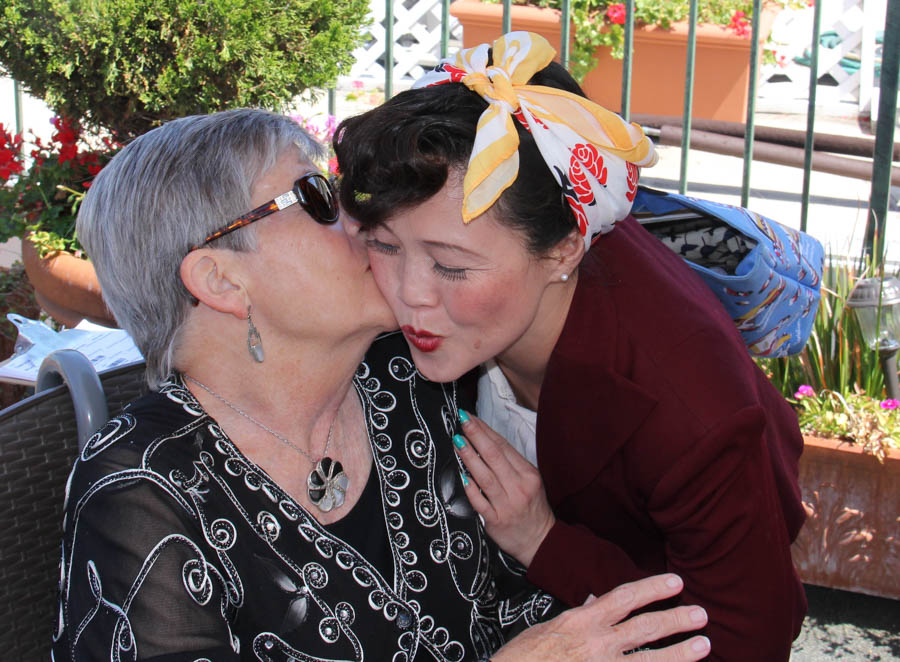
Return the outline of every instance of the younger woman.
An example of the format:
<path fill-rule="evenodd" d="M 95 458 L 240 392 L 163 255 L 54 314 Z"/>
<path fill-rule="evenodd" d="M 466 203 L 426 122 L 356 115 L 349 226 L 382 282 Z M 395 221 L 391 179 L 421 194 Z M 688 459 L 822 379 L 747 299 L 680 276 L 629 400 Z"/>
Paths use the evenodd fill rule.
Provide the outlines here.
<path fill-rule="evenodd" d="M 341 124 L 335 145 L 343 178 L 342 203 L 368 230 L 372 270 L 407 339 L 418 370 L 431 381 L 451 381 L 479 366 L 478 413 L 512 443 L 511 447 L 473 420 L 454 441 L 470 475 L 467 493 L 498 543 L 527 567 L 529 579 L 573 606 L 622 582 L 664 571 L 676 571 L 686 580 L 682 598 L 707 608 L 713 660 L 787 660 L 807 607 L 789 549 L 804 519 L 797 481 L 797 461 L 803 446 L 795 415 L 750 358 L 734 325 L 705 284 L 675 255 L 628 216 L 640 167 L 654 164 L 653 147 L 637 128 L 587 100 L 571 77 L 552 60 L 555 51 L 538 35 L 518 32 L 461 53 L 382 106 Z"/>

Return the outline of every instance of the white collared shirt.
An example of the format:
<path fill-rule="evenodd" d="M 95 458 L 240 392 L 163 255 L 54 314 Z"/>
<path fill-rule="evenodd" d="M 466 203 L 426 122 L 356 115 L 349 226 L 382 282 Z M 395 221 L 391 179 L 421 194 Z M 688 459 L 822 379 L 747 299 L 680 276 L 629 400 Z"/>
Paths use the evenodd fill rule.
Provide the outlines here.
<path fill-rule="evenodd" d="M 490 360 L 481 366 L 478 383 L 477 410 L 478 417 L 493 428 L 497 433 L 504 437 L 524 458 L 537 468 L 536 443 L 536 412 L 518 404 L 511 386 L 502 371 L 494 360 Z"/>

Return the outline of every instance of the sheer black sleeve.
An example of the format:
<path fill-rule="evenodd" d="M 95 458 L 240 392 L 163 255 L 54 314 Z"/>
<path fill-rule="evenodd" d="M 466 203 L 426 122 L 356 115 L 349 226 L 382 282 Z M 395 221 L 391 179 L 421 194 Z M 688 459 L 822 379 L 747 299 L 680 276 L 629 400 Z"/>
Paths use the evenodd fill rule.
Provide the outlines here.
<path fill-rule="evenodd" d="M 66 514 L 62 567 L 59 624 L 54 643 L 55 660 L 99 660 L 237 660 L 226 616 L 228 583 L 204 539 L 203 529 L 185 498 L 172 488 L 170 477 L 144 467 L 131 444 L 76 463 L 71 479 Z"/>

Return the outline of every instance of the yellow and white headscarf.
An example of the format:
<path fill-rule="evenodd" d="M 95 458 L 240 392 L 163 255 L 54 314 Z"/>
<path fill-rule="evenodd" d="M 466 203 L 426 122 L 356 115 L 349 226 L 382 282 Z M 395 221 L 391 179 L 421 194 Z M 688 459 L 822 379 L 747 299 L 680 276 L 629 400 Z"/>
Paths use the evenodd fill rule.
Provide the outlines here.
<path fill-rule="evenodd" d="M 544 160 L 562 188 L 588 249 L 593 238 L 612 229 L 615 222 L 628 216 L 637 190 L 638 166 L 652 166 L 658 161 L 653 145 L 637 124 L 629 124 L 616 114 L 580 96 L 551 87 L 527 85 L 528 80 L 552 61 L 556 51 L 538 34 L 520 31 L 508 33 L 493 43 L 493 66 L 488 66 L 488 43 L 462 50 L 455 57 L 443 60 L 414 84 L 415 89 L 453 82 L 463 83 L 490 103 L 479 119 L 473 150 L 464 182 L 463 220 L 467 223 L 487 210 L 516 179 L 519 166 L 518 148 L 519 140 L 513 121 L 513 116 L 531 133 Z"/>

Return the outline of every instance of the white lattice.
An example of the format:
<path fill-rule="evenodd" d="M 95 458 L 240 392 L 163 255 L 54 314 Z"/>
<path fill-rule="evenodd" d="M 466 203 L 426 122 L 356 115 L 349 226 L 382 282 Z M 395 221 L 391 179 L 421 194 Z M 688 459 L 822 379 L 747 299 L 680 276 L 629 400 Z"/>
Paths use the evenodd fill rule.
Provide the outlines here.
<path fill-rule="evenodd" d="M 426 69 L 434 66 L 440 57 L 442 0 L 406 0 L 393 3 L 394 24 L 393 29 L 394 46 L 393 51 L 394 60 L 393 77 L 395 81 L 406 79 L 411 80 L 420 77 Z M 386 3 L 381 0 L 373 0 L 370 4 L 370 15 L 372 19 L 368 43 L 354 51 L 355 62 L 350 75 L 355 78 L 371 77 L 380 82 L 384 81 L 385 33 L 384 24 Z M 460 31 L 458 21 L 450 16 L 450 40 L 449 49 L 451 53 L 460 46 Z"/>
<path fill-rule="evenodd" d="M 817 90 L 819 102 L 831 103 L 840 102 L 856 104 L 861 113 L 869 112 L 875 85 L 874 67 L 881 48 L 876 45 L 876 32 L 883 29 L 886 9 L 886 0 L 829 0 L 822 5 L 821 34 L 836 33 L 828 38 L 832 47 L 820 46 L 817 74 L 819 81 L 827 74 L 838 84 L 829 86 L 820 85 Z M 784 10 L 776 19 L 768 47 L 773 48 L 781 65 L 766 70 L 762 81 L 774 73 L 790 80 L 791 86 L 778 85 L 782 93 L 795 99 L 807 98 L 809 79 L 809 67 L 793 61 L 795 57 L 810 57 L 812 37 L 813 7 L 800 10 Z M 859 63 L 858 70 L 845 66 L 851 63 Z"/>

